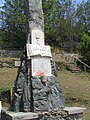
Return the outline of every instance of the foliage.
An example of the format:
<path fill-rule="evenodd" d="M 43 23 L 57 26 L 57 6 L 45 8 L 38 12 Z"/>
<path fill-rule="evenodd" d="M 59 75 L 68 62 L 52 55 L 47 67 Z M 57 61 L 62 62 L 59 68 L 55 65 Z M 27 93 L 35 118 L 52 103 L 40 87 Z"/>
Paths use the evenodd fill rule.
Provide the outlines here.
<path fill-rule="evenodd" d="M 5 0 L 5 3 L 3 7 L 2 6 L 3 11 L 1 12 L 2 16 L 3 23 L 1 24 L 3 24 L 2 27 L 5 33 L 4 32 L 5 37 L 4 40 L 4 44 L 9 47 L 19 48 L 20 47 L 22 48 L 23 47 L 25 43 L 25 38 L 26 40 L 25 35 L 25 24 L 26 18 L 24 12 L 24 7 L 25 9 L 24 4 L 24 0 Z"/>
<path fill-rule="evenodd" d="M 45 27 L 46 41 L 48 43 L 51 45 L 56 45 L 57 34 L 58 30 L 58 26 L 59 20 L 57 11 L 58 5 L 58 4 L 57 0 L 52 0 L 54 1 L 50 0 L 47 1 L 48 0 L 46 0 L 44 1 L 43 2 L 43 7 L 44 13 Z"/>
<path fill-rule="evenodd" d="M 45 37 L 46 43 L 50 44 L 52 46 L 63 48 L 68 51 L 72 52 L 76 50 L 77 48 L 78 43 L 81 41 L 81 36 L 83 32 L 84 32 L 88 33 L 90 29 L 90 1 L 88 0 L 85 3 L 85 1 L 78 5 L 73 3 L 72 0 L 42 0 L 43 2 L 43 6 L 45 25 Z M 5 0 L 5 3 L 3 7 L 2 6 L 1 18 L 3 22 L 2 23 L 0 34 L 2 34 L 0 40 L 1 46 L 4 43 L 5 46 L 8 46 L 16 49 L 17 48 L 23 47 L 26 41 L 25 30 L 26 18 L 25 14 L 26 8 L 24 1 L 25 0 Z"/>
<path fill-rule="evenodd" d="M 84 33 L 83 34 L 81 39 L 82 41 L 81 40 L 80 45 L 79 50 L 83 58 L 82 58 L 84 62 L 90 66 L 90 36 L 88 34 Z"/>
<path fill-rule="evenodd" d="M 0 49 L 1 49 L 3 45 L 4 33 L 4 32 L 1 28 L 0 31 Z M 3 38 L 3 39 L 2 40 L 2 38 Z"/>
<path fill-rule="evenodd" d="M 90 0 L 87 0 L 87 2 L 83 1 L 79 6 L 78 4 L 77 13 L 77 18 L 80 23 L 84 26 L 84 31 L 86 32 L 90 30 Z"/>
<path fill-rule="evenodd" d="M 84 28 L 86 28 L 86 24 L 83 24 L 85 23 L 80 21 L 83 21 L 81 16 L 82 12 L 84 15 L 84 9 L 81 9 L 81 4 L 76 7 L 75 6 L 72 2 L 72 0 L 67 0 L 69 1 L 64 0 L 60 1 L 61 0 L 48 0 L 50 1 L 45 0 L 43 3 L 44 13 L 45 22 L 45 26 L 46 40 L 50 45 L 55 46 L 66 49 L 67 50 L 71 52 L 76 50 L 77 46 L 80 41 L 81 35 L 84 32 L 82 31 L 87 31 L 85 32 L 89 31 Z M 83 3 L 83 6 L 86 6 L 85 9 L 86 7 L 89 12 L 89 9 L 86 3 Z M 88 13 L 87 18 L 89 15 Z M 89 20 L 88 23 L 89 25 Z"/>

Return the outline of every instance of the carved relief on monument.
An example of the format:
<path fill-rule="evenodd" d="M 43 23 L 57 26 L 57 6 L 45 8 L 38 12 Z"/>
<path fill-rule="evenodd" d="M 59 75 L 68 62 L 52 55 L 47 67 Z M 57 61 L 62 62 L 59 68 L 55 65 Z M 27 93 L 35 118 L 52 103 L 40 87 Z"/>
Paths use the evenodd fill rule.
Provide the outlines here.
<path fill-rule="evenodd" d="M 41 45 L 44 44 L 42 45 L 46 44 L 44 42 L 44 32 L 41 30 L 37 28 L 34 28 L 31 32 L 31 43 L 34 44 Z"/>

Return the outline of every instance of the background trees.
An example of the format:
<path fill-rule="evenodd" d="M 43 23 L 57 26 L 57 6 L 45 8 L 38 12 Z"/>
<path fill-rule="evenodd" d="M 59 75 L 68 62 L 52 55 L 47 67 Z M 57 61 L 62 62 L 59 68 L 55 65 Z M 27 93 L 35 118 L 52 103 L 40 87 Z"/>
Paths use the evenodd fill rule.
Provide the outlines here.
<path fill-rule="evenodd" d="M 80 46 L 79 47 L 79 51 L 82 56 L 82 60 L 87 64 L 90 66 L 90 37 L 87 33 L 83 33 L 82 37 L 81 38 Z"/>
<path fill-rule="evenodd" d="M 72 2 L 72 0 L 48 0 L 50 1 L 45 0 L 44 2 L 43 0 L 43 5 L 45 17 L 45 25 L 46 41 L 52 46 L 56 46 L 60 48 L 62 48 L 67 51 L 72 52 L 77 50 L 77 47 L 79 43 L 81 40 L 81 36 L 83 32 L 84 32 L 88 33 L 90 28 L 90 18 L 89 20 L 90 14 L 90 9 L 89 11 L 90 4 L 89 0 L 86 2 L 82 2 L 82 3 L 77 5 Z"/>
<path fill-rule="evenodd" d="M 72 0 L 43 0 L 43 5 L 45 24 L 45 38 L 46 42 L 52 46 L 58 47 L 70 52 L 77 51 L 77 47 L 80 41 L 81 41 L 81 37 L 83 33 L 84 32 L 88 34 L 89 36 L 90 26 L 90 1 L 88 0 L 86 1 L 88 2 L 82 2 L 82 3 L 77 5 L 72 2 Z M 26 41 L 25 30 L 26 23 L 25 10 L 26 9 L 25 5 L 24 0 L 5 0 L 5 3 L 3 7 L 2 6 L 1 18 L 3 22 L 0 30 L 0 41 L 1 45 L 6 47 L 7 45 L 9 49 L 13 48 L 18 49 L 23 47 L 24 46 Z"/>
<path fill-rule="evenodd" d="M 26 19 L 24 11 L 25 7 L 24 6 L 24 0 L 5 0 L 5 3 L 3 7 L 2 8 L 3 10 L 1 12 L 2 17 L 2 21 L 3 21 L 1 29 L 4 31 L 4 38 L 2 38 L 4 43 L 4 46 L 10 48 L 20 48 L 21 46 L 21 49 L 24 45 L 26 40 L 25 35 L 25 29 Z"/>

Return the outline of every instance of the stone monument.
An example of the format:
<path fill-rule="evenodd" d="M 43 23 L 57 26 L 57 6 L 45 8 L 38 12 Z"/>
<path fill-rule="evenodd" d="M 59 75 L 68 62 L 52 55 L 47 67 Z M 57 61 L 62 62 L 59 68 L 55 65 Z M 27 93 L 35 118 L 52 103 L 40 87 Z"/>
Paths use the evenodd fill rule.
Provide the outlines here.
<path fill-rule="evenodd" d="M 27 43 L 23 54 L 21 58 L 21 62 L 19 67 L 18 70 L 17 79 L 16 77 L 15 86 L 13 92 L 12 101 L 8 112 L 2 112 L 2 120 L 30 120 L 28 119 L 37 120 L 35 119 L 44 120 L 70 120 L 78 120 L 80 119 L 76 119 L 77 115 L 75 118 L 71 116 L 68 116 L 67 112 L 64 112 L 69 110 L 65 109 L 64 110 L 65 104 L 65 99 L 61 89 L 59 83 L 56 65 L 52 61 L 52 57 L 50 47 L 51 46 L 45 45 L 44 34 L 44 20 L 42 6 L 42 0 L 28 0 L 26 1 L 27 9 L 27 16 L 26 14 L 27 20 Z"/>
<path fill-rule="evenodd" d="M 17 78 L 15 82 L 14 95 L 13 93 L 12 101 L 11 105 L 9 109 L 10 111 L 19 112 L 27 112 L 34 111 L 32 112 L 49 111 L 55 111 L 61 109 L 59 108 L 64 108 L 65 104 L 65 100 L 62 92 L 60 88 L 59 87 L 59 83 L 56 72 L 57 72 L 55 65 L 56 64 L 51 64 L 52 57 L 50 47 L 51 46 L 45 45 L 44 34 L 44 20 L 42 6 L 42 0 L 27 0 L 26 3 L 28 9 L 27 10 L 27 16 L 26 14 L 27 20 L 27 39 L 26 50 L 25 50 L 21 59 L 21 64 L 18 70 L 18 73 Z"/>

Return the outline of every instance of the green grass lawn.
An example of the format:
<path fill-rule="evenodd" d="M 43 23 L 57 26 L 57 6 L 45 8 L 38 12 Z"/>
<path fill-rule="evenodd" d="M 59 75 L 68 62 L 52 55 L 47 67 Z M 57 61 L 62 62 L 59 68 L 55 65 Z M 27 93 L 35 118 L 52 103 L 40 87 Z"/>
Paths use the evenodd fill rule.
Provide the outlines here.
<path fill-rule="evenodd" d="M 83 74 L 85 73 L 72 73 L 68 71 L 64 70 L 65 71 L 59 71 L 59 75 L 61 86 L 65 96 L 66 100 L 66 106 L 73 106 L 86 107 L 87 109 L 85 115 L 85 120 L 89 120 L 90 118 L 90 74 L 88 74 L 88 77 Z"/>
<path fill-rule="evenodd" d="M 0 68 L 0 89 L 8 89 L 12 87 L 13 87 L 15 78 L 16 78 L 17 72 L 17 68 Z"/>
<path fill-rule="evenodd" d="M 83 74 L 85 73 L 72 73 L 66 70 L 61 70 L 63 71 L 59 71 L 59 73 L 58 78 L 59 76 L 61 86 L 66 99 L 66 106 L 75 106 L 86 107 L 87 109 L 86 113 L 85 114 L 85 120 L 89 120 L 90 118 L 90 74 L 88 74 L 88 77 Z M 12 87 L 13 87 L 14 83 L 14 81 L 16 78 L 17 72 L 17 68 L 0 68 L 0 89 L 8 89 Z"/>

